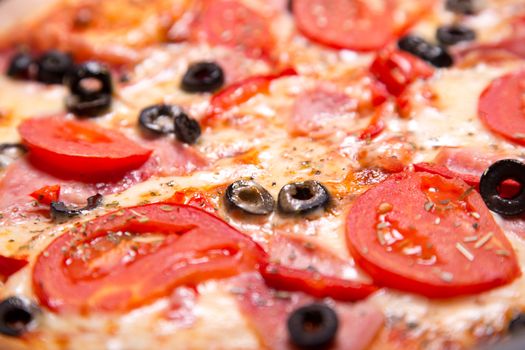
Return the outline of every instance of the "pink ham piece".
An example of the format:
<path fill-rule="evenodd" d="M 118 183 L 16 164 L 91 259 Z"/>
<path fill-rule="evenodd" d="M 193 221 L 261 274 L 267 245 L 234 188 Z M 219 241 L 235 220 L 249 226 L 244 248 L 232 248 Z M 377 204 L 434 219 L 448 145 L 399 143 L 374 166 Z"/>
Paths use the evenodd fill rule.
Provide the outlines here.
<path fill-rule="evenodd" d="M 307 136 L 315 138 L 323 138 L 331 135 L 336 131 L 340 130 L 342 124 L 347 124 L 355 118 L 355 113 L 358 106 L 358 102 L 347 95 L 339 91 L 334 87 L 330 85 L 321 85 L 313 89 L 305 92 L 298 96 L 293 107 L 292 113 L 287 126 L 289 133 L 294 136 Z"/>
<path fill-rule="evenodd" d="M 351 260 L 345 260 L 337 256 L 319 245 L 303 239 L 289 237 L 285 234 L 277 234 L 268 242 L 268 254 L 270 255 L 272 262 L 277 262 L 281 265 L 299 270 L 311 269 L 323 275 L 341 278 L 345 279 L 350 277 L 354 278 L 361 274 Z M 360 277 L 359 282 L 371 282 L 370 280 Z"/>
<path fill-rule="evenodd" d="M 181 176 L 203 168 L 208 165 L 208 160 L 192 147 L 172 140 L 168 138 L 162 138 L 144 143 L 144 146 L 155 149 L 151 157 L 152 164 L 146 169 L 148 173 L 151 172 L 151 175 L 162 176 Z"/>
<path fill-rule="evenodd" d="M 207 160 L 194 149 L 168 139 L 163 139 L 148 142 L 148 146 L 156 148 L 148 161 L 139 168 L 129 172 L 121 178 L 98 183 L 87 182 L 82 180 L 65 178 L 57 174 L 50 174 L 34 166 L 25 158 L 17 160 L 8 167 L 0 181 L 0 225 L 9 223 L 24 222 L 30 217 L 45 215 L 50 211 L 42 207 L 34 207 L 34 200 L 29 194 L 45 186 L 60 185 L 61 189 L 60 201 L 77 205 L 85 205 L 87 198 L 97 193 L 104 195 L 118 193 L 123 191 L 138 183 L 142 182 L 153 176 L 171 176 L 188 174 L 207 165 Z"/>
<path fill-rule="evenodd" d="M 237 277 L 232 281 L 233 285 L 231 291 L 236 294 L 240 309 L 258 336 L 261 347 L 276 350 L 290 350 L 295 349 L 288 339 L 287 320 L 291 312 L 299 307 L 314 301 L 312 298 L 301 293 L 286 293 L 273 291 L 267 287 L 257 274 L 249 274 Z M 382 326 L 384 321 L 384 317 L 380 310 L 371 303 L 366 301 L 355 303 L 344 303 L 327 301 L 337 312 L 340 323 L 334 346 L 329 349 L 338 350 L 362 350 L 367 349 Z"/>
<path fill-rule="evenodd" d="M 525 16 L 521 16 L 513 20 L 513 30 L 510 36 L 498 42 L 493 43 L 479 44 L 461 48 L 456 52 L 456 56 L 461 59 L 465 58 L 472 53 L 476 55 L 474 57 L 478 58 L 477 63 L 479 63 L 479 60 L 491 62 L 497 62 L 509 58 L 518 58 L 525 59 Z"/>

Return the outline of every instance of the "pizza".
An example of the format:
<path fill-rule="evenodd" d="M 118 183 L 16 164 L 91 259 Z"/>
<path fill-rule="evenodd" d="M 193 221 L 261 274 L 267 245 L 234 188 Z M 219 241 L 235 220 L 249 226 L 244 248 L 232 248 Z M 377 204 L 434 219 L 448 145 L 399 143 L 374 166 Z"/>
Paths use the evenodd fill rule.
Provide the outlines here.
<path fill-rule="evenodd" d="M 0 350 L 44 349 L 131 350 L 153 349 L 330 349 L 353 350 L 415 349 L 469 349 L 506 341 L 525 328 L 525 79 L 525 3 L 521 0 L 292 0 L 58 0 L 0 2 L 0 17 L 6 24 L 0 35 Z"/>

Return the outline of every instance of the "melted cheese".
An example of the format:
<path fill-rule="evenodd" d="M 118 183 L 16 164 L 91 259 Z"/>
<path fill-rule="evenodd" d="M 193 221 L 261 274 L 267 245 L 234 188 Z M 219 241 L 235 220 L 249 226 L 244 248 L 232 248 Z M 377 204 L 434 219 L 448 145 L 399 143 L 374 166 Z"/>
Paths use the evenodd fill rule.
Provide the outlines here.
<path fill-rule="evenodd" d="M 360 166 L 359 151 L 366 146 L 351 133 L 367 125 L 369 118 L 365 117 L 344 125 L 329 138 L 317 140 L 306 137 L 291 138 L 285 127 L 295 97 L 325 80 L 344 80 L 368 64 L 373 56 L 344 50 L 338 52 L 322 48 L 295 34 L 290 16 L 280 13 L 274 23 L 283 62 L 295 66 L 304 77 L 289 77 L 273 82 L 268 95 L 256 96 L 233 111 L 236 122 L 227 127 L 207 128 L 195 148 L 214 163 L 211 168 L 188 175 L 153 178 L 122 193 L 105 197 L 105 203 L 118 202 L 121 207 L 136 205 L 144 201 L 158 201 L 170 197 L 176 189 L 222 186 L 241 178 L 254 178 L 276 197 L 281 187 L 289 182 L 314 178 L 336 189 Z M 162 298 L 151 304 L 121 315 L 92 315 L 88 317 L 55 314 L 45 311 L 40 321 L 38 336 L 26 346 L 16 340 L 0 338 L 0 349 L 86 349 L 86 343 L 94 349 L 124 350 L 181 348 L 182 343 L 193 349 L 258 349 L 260 345 L 254 332 L 238 309 L 233 296 L 214 280 L 199 286 L 199 296 L 192 307 L 192 322 L 185 324 L 164 317 L 170 306 L 169 298 Z M 414 95 L 412 115 L 405 119 L 389 117 L 386 132 L 369 145 L 372 161 L 393 147 L 387 140 L 402 135 L 417 148 L 413 161 L 430 161 L 441 146 L 472 146 L 489 151 L 496 147 L 509 154 L 520 154 L 524 148 L 513 145 L 494 135 L 478 121 L 476 109 L 479 94 L 491 80 L 517 67 L 517 62 L 504 66 L 480 65 L 469 70 L 452 69 L 439 71 L 427 84 L 437 97 L 432 103 Z M 449 300 L 433 301 L 410 294 L 384 289 L 370 298 L 388 317 L 387 328 L 372 346 L 373 350 L 390 348 L 388 333 L 391 327 L 410 325 L 407 335 L 416 339 L 425 339 L 431 348 L 438 348 L 448 339 L 468 344 L 473 337 L 483 337 L 499 331 L 505 326 L 507 311 L 525 307 L 525 278 L 521 277 L 511 284 L 479 295 Z M 112 113 L 95 121 L 106 127 L 117 127 L 137 139 L 136 119 L 141 108 L 157 102 L 178 103 L 194 116 L 202 117 L 208 105 L 208 96 L 189 95 L 179 90 L 177 84 L 189 62 L 205 59 L 224 60 L 229 78 L 267 73 L 270 69 L 265 62 L 235 57 L 227 49 L 196 45 L 179 44 L 155 48 L 130 72 L 131 82 L 119 89 Z M 263 244 L 274 234 L 286 233 L 307 237 L 343 258 L 351 260 L 345 245 L 344 224 L 347 205 L 358 192 L 341 194 L 334 211 L 319 218 L 296 221 L 273 215 L 263 222 L 248 222 L 232 218 L 222 211 L 221 216 L 231 224 Z M 16 126 L 23 118 L 61 112 L 66 91 L 60 87 L 46 87 L 32 83 L 14 82 L 0 76 L 0 138 L 4 142 L 18 142 Z M 0 295 L 24 295 L 34 298 L 31 286 L 31 268 L 37 255 L 71 224 L 57 225 L 41 221 L 0 227 L 0 253 L 10 255 L 23 252 L 29 255 L 30 265 L 11 277 L 5 285 L 0 285 Z M 507 27 L 509 15 L 520 5 L 521 0 L 495 2 L 501 11 L 488 10 L 467 20 L 470 25 L 480 30 L 482 41 L 497 37 L 496 28 Z M 439 10 L 415 29 L 429 38 L 433 35 L 437 24 L 453 21 L 452 14 Z M 525 266 L 525 241 L 513 232 L 506 232 L 517 252 L 521 266 Z M 346 278 L 367 279 L 358 268 L 353 267 L 344 272 Z M 257 151 L 255 161 L 240 162 L 238 156 L 253 149 Z M 86 220 L 114 209 L 102 206 L 81 219 Z M 248 0 L 247 4 L 257 9 L 258 0 Z M 271 6 L 264 1 L 264 10 L 271 14 Z M 221 198 L 215 197 L 214 204 L 221 207 Z M 8 8 L 1 4 L 0 13 Z"/>

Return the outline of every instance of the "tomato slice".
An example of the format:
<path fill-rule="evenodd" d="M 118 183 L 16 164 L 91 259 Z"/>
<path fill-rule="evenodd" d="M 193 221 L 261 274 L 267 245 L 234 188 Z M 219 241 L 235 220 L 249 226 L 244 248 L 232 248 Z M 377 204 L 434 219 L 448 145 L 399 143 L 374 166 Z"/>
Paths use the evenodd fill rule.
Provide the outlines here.
<path fill-rule="evenodd" d="M 512 73 L 499 78 L 495 80 L 485 89 L 480 98 L 478 104 L 478 113 L 479 117 L 486 126 L 493 131 L 521 145 L 525 145 L 525 100 L 523 97 L 525 93 L 525 70 Z"/>
<path fill-rule="evenodd" d="M 400 96 L 409 85 L 418 79 L 424 79 L 433 76 L 434 69 L 420 59 L 408 53 L 401 51 L 388 49 L 378 53 L 370 68 L 370 72 L 380 81 L 384 84 L 389 92 L 395 96 Z"/>
<path fill-rule="evenodd" d="M 241 49 L 247 56 L 255 58 L 269 58 L 274 44 L 269 25 L 267 20 L 259 14 L 239 1 L 231 0 L 209 0 L 204 3 L 204 8 L 199 18 L 197 27 L 208 43 L 212 45 L 221 45 Z"/>
<path fill-rule="evenodd" d="M 28 261 L 24 259 L 13 258 L 11 257 L 7 257 L 0 255 L 0 280 L 5 282 L 10 276 L 18 271 L 28 264 Z"/>
<path fill-rule="evenodd" d="M 217 211 L 217 208 L 213 204 L 206 195 L 206 194 L 198 190 L 190 189 L 184 189 L 186 190 L 176 191 L 171 197 L 164 201 L 164 203 L 173 204 L 184 204 L 196 207 L 204 210 L 214 215 Z"/>
<path fill-rule="evenodd" d="M 329 297 L 337 300 L 348 301 L 354 301 L 363 299 L 378 290 L 376 286 L 355 281 L 347 280 L 336 277 L 322 275 L 312 271 L 295 269 L 277 264 L 269 263 L 263 266 L 260 271 L 267 285 L 278 290 L 301 291 L 318 298 L 324 298 Z"/>
<path fill-rule="evenodd" d="M 42 304 L 57 312 L 122 311 L 141 305 L 168 294 L 178 286 L 194 286 L 206 280 L 230 277 L 242 272 L 257 270 L 259 262 L 266 260 L 264 251 L 253 241 L 213 215 L 191 206 L 158 203 L 124 209 L 114 212 L 77 226 L 56 239 L 38 257 L 34 266 L 33 283 L 36 294 Z"/>
<path fill-rule="evenodd" d="M 30 158 L 34 163 L 51 171 L 63 174 L 85 175 L 90 176 L 100 175 L 106 177 L 139 167 L 148 159 L 152 151 L 137 144 L 123 135 L 115 131 L 102 128 L 90 122 L 70 120 L 58 117 L 47 117 L 25 120 L 18 128 L 23 141 L 30 151 Z"/>
<path fill-rule="evenodd" d="M 393 6 L 391 0 L 373 2 L 362 0 L 293 0 L 293 11 L 297 27 L 304 35 L 312 40 L 334 48 L 343 48 L 361 51 L 370 51 L 384 47 L 395 35 L 395 25 L 392 14 Z"/>
<path fill-rule="evenodd" d="M 42 204 L 49 205 L 53 202 L 54 202 L 58 201 L 61 187 L 59 186 L 61 185 L 53 185 L 51 186 L 45 186 L 37 190 L 30 194 L 31 197 L 35 198 L 38 202 Z"/>
<path fill-rule="evenodd" d="M 351 208 L 346 222 L 346 233 L 348 246 L 358 265 L 368 272 L 377 284 L 435 298 L 450 297 L 478 293 L 509 283 L 522 274 L 512 246 L 494 220 L 479 194 L 462 181 L 422 172 L 418 173 L 406 172 L 394 175 L 367 191 L 357 199 Z"/>
<path fill-rule="evenodd" d="M 383 120 L 383 117 L 387 110 L 384 104 L 378 107 L 375 111 L 370 121 L 368 126 L 360 133 L 359 138 L 361 140 L 370 140 L 380 135 L 385 128 L 385 124 Z"/>
<path fill-rule="evenodd" d="M 470 174 L 457 173 L 457 172 L 451 170 L 443 165 L 433 163 L 423 162 L 414 164 L 414 170 L 420 172 L 425 172 L 439 175 L 448 179 L 458 178 L 462 180 L 469 185 L 478 189 L 480 177 Z"/>

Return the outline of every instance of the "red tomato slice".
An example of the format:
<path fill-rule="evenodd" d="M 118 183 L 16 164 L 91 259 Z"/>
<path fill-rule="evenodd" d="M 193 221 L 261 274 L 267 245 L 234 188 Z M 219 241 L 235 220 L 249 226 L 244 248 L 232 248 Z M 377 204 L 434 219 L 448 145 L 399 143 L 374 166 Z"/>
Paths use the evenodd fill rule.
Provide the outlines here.
<path fill-rule="evenodd" d="M 204 210 L 214 215 L 217 211 L 217 208 L 210 201 L 208 197 L 203 192 L 196 190 L 190 189 L 186 189 L 181 191 L 176 191 L 171 197 L 164 201 L 164 203 L 173 204 L 184 204 L 196 207 Z"/>
<path fill-rule="evenodd" d="M 378 290 L 376 286 L 355 281 L 346 280 L 338 277 L 326 276 L 310 271 L 291 268 L 277 264 L 270 263 L 263 266 L 261 270 L 261 274 L 268 286 L 280 290 L 297 291 L 301 291 L 318 298 L 322 298 L 329 297 L 337 300 L 348 301 L 354 301 L 363 299 Z"/>
<path fill-rule="evenodd" d="M 419 79 L 423 79 L 431 77 L 434 71 L 433 68 L 418 58 L 408 53 L 397 50 L 383 50 L 377 55 L 370 68 L 370 72 L 380 81 L 385 85 L 387 89 L 392 95 L 397 96 L 401 95 L 408 85 Z"/>
<path fill-rule="evenodd" d="M 245 102 L 254 96 L 260 93 L 264 93 L 268 91 L 271 82 L 276 79 L 287 76 L 297 75 L 297 72 L 292 68 L 288 68 L 276 74 L 252 76 L 230 85 L 213 95 L 210 102 L 210 112 L 203 121 L 203 124 L 207 124 L 213 117 Z"/>
<path fill-rule="evenodd" d="M 0 255 L 0 279 L 5 282 L 11 275 L 15 273 L 28 264 L 28 260 L 7 257 Z"/>
<path fill-rule="evenodd" d="M 49 205 L 53 202 L 54 202 L 58 201 L 60 192 L 60 185 L 55 185 L 51 186 L 45 186 L 37 190 L 30 194 L 31 197 L 35 198 L 38 202 L 42 204 Z"/>
<path fill-rule="evenodd" d="M 210 279 L 226 278 L 243 272 L 256 270 L 260 262 L 266 260 L 264 251 L 253 241 L 213 215 L 191 206 L 159 203 L 120 210 L 77 226 L 56 239 L 38 257 L 34 266 L 33 281 L 35 292 L 41 303 L 54 311 L 74 311 L 78 312 L 101 311 L 123 311 L 149 302 L 159 297 L 165 296 L 178 286 L 193 286 Z"/>
<path fill-rule="evenodd" d="M 31 160 L 38 165 L 54 172 L 67 174 L 108 177 L 112 174 L 118 174 L 139 167 L 148 159 L 152 151 L 137 144 L 118 132 L 102 128 L 90 122 L 70 120 L 57 117 L 27 119 L 18 128 L 23 141 L 30 151 Z"/>
<path fill-rule="evenodd" d="M 396 29 L 392 14 L 394 7 L 391 0 L 373 2 L 362 0 L 293 0 L 293 11 L 297 27 L 305 36 L 316 42 L 336 48 L 343 48 L 361 51 L 370 51 L 384 47 L 390 40 L 394 38 Z"/>
<path fill-rule="evenodd" d="M 384 104 L 378 107 L 375 111 L 370 121 L 368 126 L 360 133 L 359 138 L 361 140 L 370 140 L 376 137 L 381 134 L 385 127 L 384 121 L 382 120 L 384 115 L 386 112 L 386 108 Z"/>
<path fill-rule="evenodd" d="M 439 175 L 448 179 L 458 178 L 462 180 L 472 187 L 478 188 L 480 177 L 475 175 L 458 173 L 449 169 L 445 166 L 438 164 L 431 163 L 425 162 L 421 162 L 423 163 L 418 163 L 414 164 L 414 170 L 420 172 L 425 172 Z"/>
<path fill-rule="evenodd" d="M 480 175 L 478 176 L 470 174 L 457 173 L 442 165 L 431 163 L 424 162 L 420 163 L 414 164 L 414 170 L 421 172 L 426 172 L 440 175 L 448 179 L 458 178 L 460 179 L 477 190 L 479 190 Z M 500 195 L 506 198 L 511 198 L 518 194 L 521 188 L 520 184 L 512 180 L 507 180 L 502 183 L 500 191 Z"/>
<path fill-rule="evenodd" d="M 521 145 L 525 145 L 525 98 L 523 97 L 525 93 L 525 71 L 521 71 L 509 74 L 495 80 L 487 87 L 480 97 L 478 105 L 478 114 L 483 123 L 493 131 Z"/>
<path fill-rule="evenodd" d="M 440 176 L 427 173 L 404 173 L 395 175 L 364 193 L 354 203 L 347 218 L 346 231 L 348 246 L 358 265 L 368 272 L 377 284 L 435 298 L 450 297 L 478 293 L 509 283 L 522 274 L 512 246 L 494 220 L 479 194 L 459 179 L 446 179 Z"/>
<path fill-rule="evenodd" d="M 249 57 L 258 58 L 269 58 L 274 43 L 267 20 L 259 14 L 243 4 L 239 1 L 231 0 L 209 0 L 205 2 L 203 11 L 200 16 L 198 22 L 198 27 L 209 44 L 216 45 L 222 45 L 240 49 L 246 53 Z"/>

